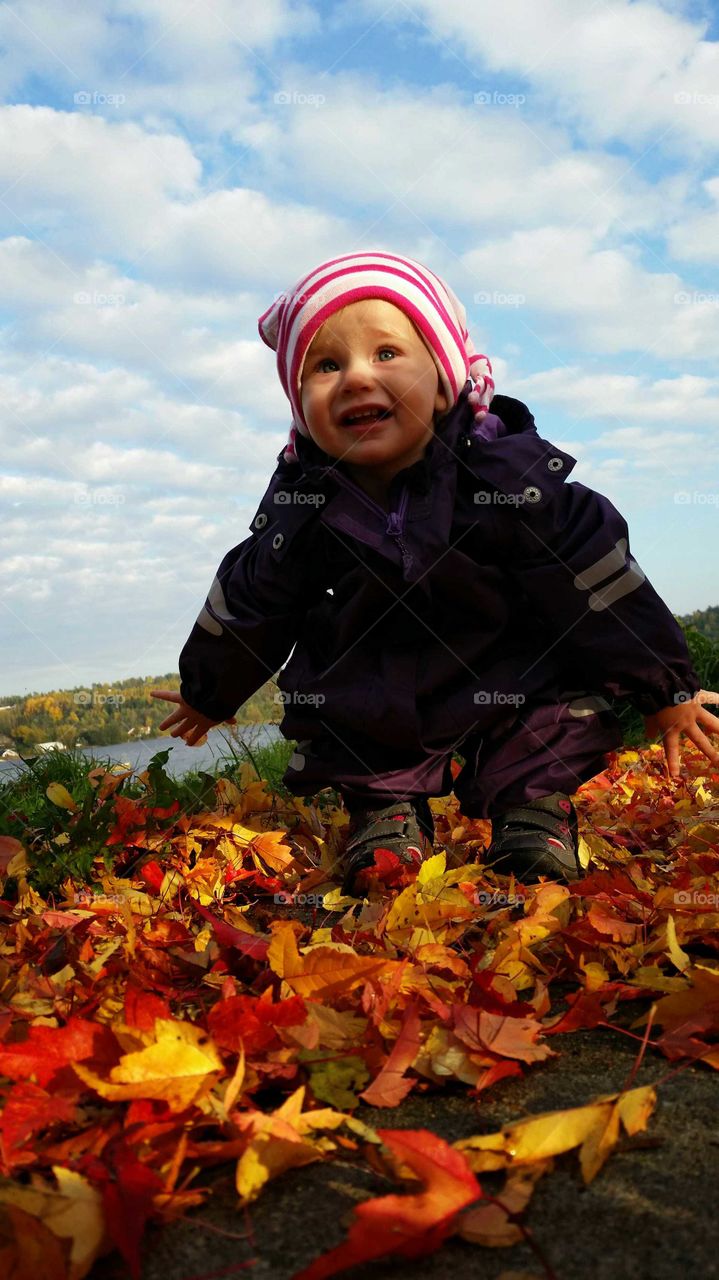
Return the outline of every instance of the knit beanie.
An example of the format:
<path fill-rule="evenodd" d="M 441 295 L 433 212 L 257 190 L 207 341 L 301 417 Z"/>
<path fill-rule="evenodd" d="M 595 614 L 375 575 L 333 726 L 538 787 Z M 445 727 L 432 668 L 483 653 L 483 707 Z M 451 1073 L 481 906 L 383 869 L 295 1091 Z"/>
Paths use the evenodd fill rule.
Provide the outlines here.
<path fill-rule="evenodd" d="M 295 445 L 297 432 L 310 439 L 301 404 L 301 377 L 306 354 L 316 333 L 331 315 L 354 302 L 369 298 L 385 299 L 400 308 L 415 325 L 435 362 L 449 409 L 457 400 L 469 378 L 474 386 L 468 397 L 478 424 L 486 417 L 494 391 L 491 362 L 486 355 L 476 353 L 467 329 L 465 309 L 448 285 L 430 270 L 414 260 L 390 253 L 367 251 L 329 259 L 298 280 L 290 291 L 279 295 L 257 321 L 261 338 L 276 353 L 279 377 L 292 407 L 293 419 L 283 456 L 286 462 L 298 461 Z"/>

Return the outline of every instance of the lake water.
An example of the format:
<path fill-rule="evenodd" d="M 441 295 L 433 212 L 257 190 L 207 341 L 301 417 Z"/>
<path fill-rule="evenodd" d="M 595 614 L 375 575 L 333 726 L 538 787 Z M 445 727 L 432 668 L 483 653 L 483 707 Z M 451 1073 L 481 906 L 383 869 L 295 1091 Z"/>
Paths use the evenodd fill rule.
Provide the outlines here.
<path fill-rule="evenodd" d="M 209 731 L 206 742 L 196 747 L 188 746 L 182 739 L 169 736 L 131 740 L 122 743 L 78 748 L 79 753 L 95 759 L 99 762 L 128 762 L 135 772 L 140 773 L 158 751 L 170 749 L 170 755 L 165 768 L 168 774 L 178 778 L 190 770 L 206 767 L 212 768 L 219 759 L 230 754 L 230 743 L 239 755 L 243 742 L 251 749 L 282 738 L 277 724 L 249 724 L 236 726 L 234 735 L 229 728 L 214 728 Z M 4 780 L 29 767 L 21 760 L 0 760 L 0 779 Z"/>

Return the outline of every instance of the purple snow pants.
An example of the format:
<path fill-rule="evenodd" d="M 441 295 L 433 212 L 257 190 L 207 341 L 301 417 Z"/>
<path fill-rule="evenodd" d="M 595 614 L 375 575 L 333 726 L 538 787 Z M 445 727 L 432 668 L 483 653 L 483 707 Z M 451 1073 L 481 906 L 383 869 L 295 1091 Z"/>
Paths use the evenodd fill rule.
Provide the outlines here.
<path fill-rule="evenodd" d="M 363 803 L 378 805 L 425 796 L 442 796 L 454 792 L 465 817 L 490 818 L 513 806 L 559 791 L 571 796 L 580 785 L 605 769 L 606 755 L 623 744 L 621 724 L 605 699 L 595 693 L 561 693 L 558 701 L 523 705 L 520 711 L 514 710 L 479 735 L 471 731 L 453 745 L 439 752 L 400 752 L 343 730 L 341 735 L 326 722 L 321 735 L 298 743 L 282 781 L 291 793 L 306 797 L 329 785 L 340 791 L 348 808 Z M 450 766 L 453 749 L 467 761 L 453 782 Z"/>

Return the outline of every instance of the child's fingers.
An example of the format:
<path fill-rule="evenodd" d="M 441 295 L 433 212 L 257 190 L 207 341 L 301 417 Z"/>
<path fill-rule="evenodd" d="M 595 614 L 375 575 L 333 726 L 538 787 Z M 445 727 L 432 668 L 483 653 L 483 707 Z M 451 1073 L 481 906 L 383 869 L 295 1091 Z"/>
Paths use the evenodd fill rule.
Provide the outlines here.
<path fill-rule="evenodd" d="M 719 764 L 719 752 L 701 730 L 697 724 L 691 732 L 687 731 L 689 737 L 711 762 Z"/>
<path fill-rule="evenodd" d="M 179 710 L 168 715 L 160 724 L 158 729 L 163 730 L 173 725 L 181 723 L 185 718 L 184 712 Z"/>
<path fill-rule="evenodd" d="M 679 747 L 679 735 L 677 730 L 668 730 L 662 737 L 663 745 L 666 759 L 668 774 L 673 778 L 678 778 L 680 774 Z"/>

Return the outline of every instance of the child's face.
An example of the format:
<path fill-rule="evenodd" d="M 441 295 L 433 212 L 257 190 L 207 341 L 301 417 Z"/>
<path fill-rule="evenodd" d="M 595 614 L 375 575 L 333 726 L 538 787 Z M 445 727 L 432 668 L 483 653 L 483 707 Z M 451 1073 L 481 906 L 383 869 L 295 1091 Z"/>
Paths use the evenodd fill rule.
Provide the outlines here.
<path fill-rule="evenodd" d="M 448 404 L 434 360 L 406 313 L 385 299 L 367 299 L 352 303 L 330 317 L 315 335 L 304 362 L 301 387 L 301 403 L 311 438 L 329 455 L 360 467 L 370 469 L 387 482 L 399 471 L 421 458 L 434 431 L 435 415 L 446 411 Z M 351 410 L 371 405 L 390 412 L 386 418 L 372 420 L 365 418 L 354 427 L 346 419 Z"/>

